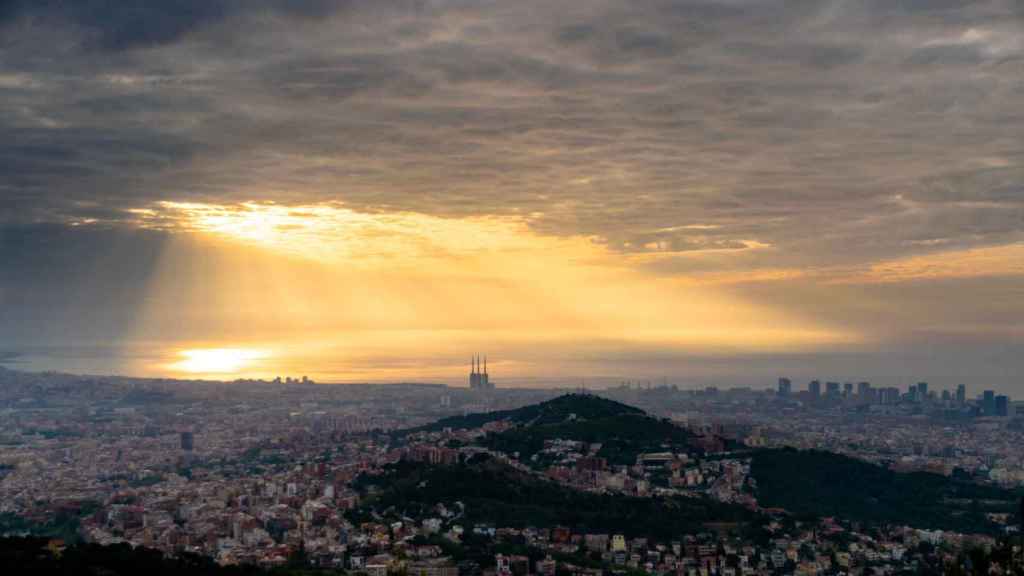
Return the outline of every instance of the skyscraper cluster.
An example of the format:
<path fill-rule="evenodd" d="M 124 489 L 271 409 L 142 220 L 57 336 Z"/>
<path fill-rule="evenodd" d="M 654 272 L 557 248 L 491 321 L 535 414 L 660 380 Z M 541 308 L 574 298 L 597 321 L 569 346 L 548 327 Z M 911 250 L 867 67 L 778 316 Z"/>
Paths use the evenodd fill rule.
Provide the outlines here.
<path fill-rule="evenodd" d="M 945 390 L 939 392 L 929 389 L 929 382 L 919 382 L 909 386 L 905 393 L 894 387 L 875 388 L 868 382 L 860 382 L 855 385 L 850 382 L 843 383 L 832 381 L 824 383 L 824 391 L 821 381 L 815 380 L 808 383 L 806 392 L 794 392 L 789 378 L 778 378 L 777 396 L 781 397 L 800 396 L 813 402 L 824 400 L 853 401 L 859 404 L 876 404 L 889 405 L 901 403 L 914 404 L 925 404 L 950 408 L 973 409 L 973 416 L 1000 417 L 1013 417 L 1014 407 L 1009 397 L 1004 395 L 998 395 L 992 390 L 985 390 L 975 401 L 968 401 L 966 385 L 962 384 L 958 385 L 955 391 Z"/>

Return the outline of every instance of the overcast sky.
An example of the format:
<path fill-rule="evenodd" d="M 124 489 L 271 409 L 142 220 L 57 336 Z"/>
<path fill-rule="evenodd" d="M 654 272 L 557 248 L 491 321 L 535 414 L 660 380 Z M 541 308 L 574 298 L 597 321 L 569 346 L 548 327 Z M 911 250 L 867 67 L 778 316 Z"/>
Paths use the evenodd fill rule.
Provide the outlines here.
<path fill-rule="evenodd" d="M 120 351 L 142 342 L 234 347 L 303 348 L 285 364 L 339 380 L 425 377 L 460 383 L 468 355 L 487 347 L 515 377 L 667 377 L 684 382 L 769 385 L 773 375 L 904 382 L 920 378 L 1024 392 L 1024 2 L 1012 0 L 703 0 L 610 1 L 328 0 L 0 0 L 0 354 L 13 359 L 44 349 Z M 133 372 L 166 372 L 166 364 L 140 365 Z M 268 302 L 267 276 L 275 276 L 277 299 Z M 239 305 L 241 283 L 258 292 Z M 284 270 L 303 287 L 280 281 Z"/>

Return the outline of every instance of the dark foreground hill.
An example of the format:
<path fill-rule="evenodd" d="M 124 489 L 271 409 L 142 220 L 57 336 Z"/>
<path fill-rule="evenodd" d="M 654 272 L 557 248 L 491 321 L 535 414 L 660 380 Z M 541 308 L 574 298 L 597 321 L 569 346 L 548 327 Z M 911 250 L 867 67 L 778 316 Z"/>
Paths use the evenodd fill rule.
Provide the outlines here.
<path fill-rule="evenodd" d="M 81 544 L 62 549 L 49 547 L 50 540 L 45 538 L 0 538 L 0 573 L 11 575 L 78 575 L 133 576 L 143 574 L 147 576 L 270 576 L 297 576 L 308 572 L 300 568 L 280 568 L 270 572 L 251 566 L 222 567 L 209 558 L 187 553 L 173 559 L 155 550 L 123 544 L 104 546 L 93 544 Z"/>
<path fill-rule="evenodd" d="M 752 455 L 751 474 L 758 484 L 758 500 L 761 506 L 783 508 L 795 515 L 803 517 L 836 517 L 873 524 L 893 524 L 970 533 L 995 531 L 999 528 L 985 517 L 988 512 L 1014 512 L 1019 494 L 998 487 L 981 485 L 968 480 L 929 473 L 898 473 L 867 462 L 828 452 L 783 449 L 761 451 Z"/>
<path fill-rule="evenodd" d="M 706 531 L 709 524 L 733 524 L 738 528 L 751 527 L 762 518 L 746 508 L 705 498 L 667 497 L 642 498 L 581 492 L 523 472 L 491 458 L 483 457 L 469 463 L 447 466 L 432 466 L 408 462 L 392 465 L 384 476 L 360 479 L 359 486 L 368 496 L 362 510 L 364 514 L 372 510 L 385 516 L 421 518 L 437 516 L 436 505 L 440 503 L 449 509 L 457 509 L 460 501 L 464 512 L 459 522 L 468 527 L 479 523 L 501 527 L 542 527 L 567 526 L 578 532 L 615 533 L 669 540 L 684 534 Z"/>

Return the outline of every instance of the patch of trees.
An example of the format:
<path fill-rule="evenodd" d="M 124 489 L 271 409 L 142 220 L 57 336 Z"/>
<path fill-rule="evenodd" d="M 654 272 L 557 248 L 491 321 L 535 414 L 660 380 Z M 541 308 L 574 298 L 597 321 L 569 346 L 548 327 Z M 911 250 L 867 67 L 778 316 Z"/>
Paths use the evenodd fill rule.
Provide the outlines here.
<path fill-rule="evenodd" d="M 469 528 L 481 524 L 503 527 L 543 527 L 566 526 L 577 532 L 604 533 L 622 533 L 630 537 L 646 537 L 667 541 L 683 535 L 705 531 L 707 523 L 736 523 L 738 528 L 760 522 L 760 516 L 743 507 L 704 498 L 669 497 L 638 498 L 614 494 L 598 494 L 578 491 L 524 473 L 492 460 L 443 467 L 404 462 L 394 465 L 384 476 L 368 479 L 362 485 L 369 495 L 363 503 L 383 516 L 422 518 L 438 516 L 435 506 L 440 503 L 450 510 L 463 510 L 458 522 Z M 375 492 L 368 489 L 370 482 L 378 488 Z"/>
<path fill-rule="evenodd" d="M 951 530 L 968 533 L 993 532 L 998 528 L 986 519 L 987 512 L 1013 512 L 1017 494 L 995 486 L 981 485 L 959 477 L 950 477 L 924 472 L 900 473 L 866 462 L 830 452 L 782 449 L 761 451 L 753 454 L 750 472 L 758 485 L 758 501 L 762 506 L 783 508 L 800 517 L 819 517 L 836 516 L 850 520 L 879 524 L 907 525 L 920 528 Z"/>

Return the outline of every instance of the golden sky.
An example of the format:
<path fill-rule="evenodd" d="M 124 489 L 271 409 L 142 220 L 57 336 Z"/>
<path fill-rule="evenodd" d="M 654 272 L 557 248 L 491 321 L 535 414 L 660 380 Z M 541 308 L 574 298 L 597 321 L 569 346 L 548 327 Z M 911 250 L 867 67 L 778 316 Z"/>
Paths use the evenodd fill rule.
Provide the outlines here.
<path fill-rule="evenodd" d="M 798 319 L 714 290 L 716 285 L 741 280 L 737 275 L 677 278 L 652 274 L 589 238 L 542 236 L 521 221 L 508 218 L 444 218 L 405 213 L 365 214 L 337 205 L 286 205 L 249 203 L 235 206 L 166 203 L 140 214 L 140 225 L 180 231 L 161 255 L 131 339 L 147 341 L 171 332 L 198 339 L 177 352 L 184 357 L 166 365 L 167 370 L 200 373 L 217 362 L 196 350 L 223 350 L 226 372 L 267 376 L 277 369 L 299 370 L 303 359 L 330 356 L 335 364 L 350 360 L 353 377 L 389 375 L 398 379 L 441 373 L 415 365 L 381 369 L 359 366 L 360 360 L 378 355 L 451 358 L 461 366 L 471 351 L 492 351 L 494 369 L 520 376 L 538 368 L 501 357 L 501 349 L 537 346 L 570 350 L 581 344 L 606 342 L 714 353 L 732 350 L 783 351 L 858 341 L 857 333 Z"/>
<path fill-rule="evenodd" d="M 796 284 L 816 287 L 819 293 L 833 292 L 832 305 L 842 310 L 852 306 L 840 290 L 895 285 L 910 289 L 917 283 L 1022 275 L 1022 245 L 951 251 L 877 262 L 865 267 L 835 266 L 814 268 L 748 267 L 730 271 L 730 263 L 773 248 L 752 240 L 738 248 L 624 255 L 591 237 L 541 235 L 520 219 L 504 217 L 447 218 L 400 212 L 360 213 L 337 203 L 292 206 L 252 202 L 235 205 L 165 202 L 134 212 L 139 227 L 171 233 L 145 289 L 146 296 L 124 341 L 156 344 L 162 357 L 129 368 L 170 375 L 211 378 L 291 375 L 343 381 L 436 379 L 460 382 L 469 354 L 489 352 L 492 371 L 514 380 L 541 376 L 663 378 L 670 371 L 660 363 L 616 371 L 614 358 L 633 351 L 642 358 L 653 353 L 718 358 L 825 353 L 875 346 L 892 337 L 892 326 L 864 324 L 813 312 L 814 306 L 777 305 L 745 294 L 744 287 L 770 287 L 783 292 Z M 658 260 L 683 258 L 708 271 L 670 275 L 657 271 Z M 854 292 L 854 305 L 869 300 Z"/>

